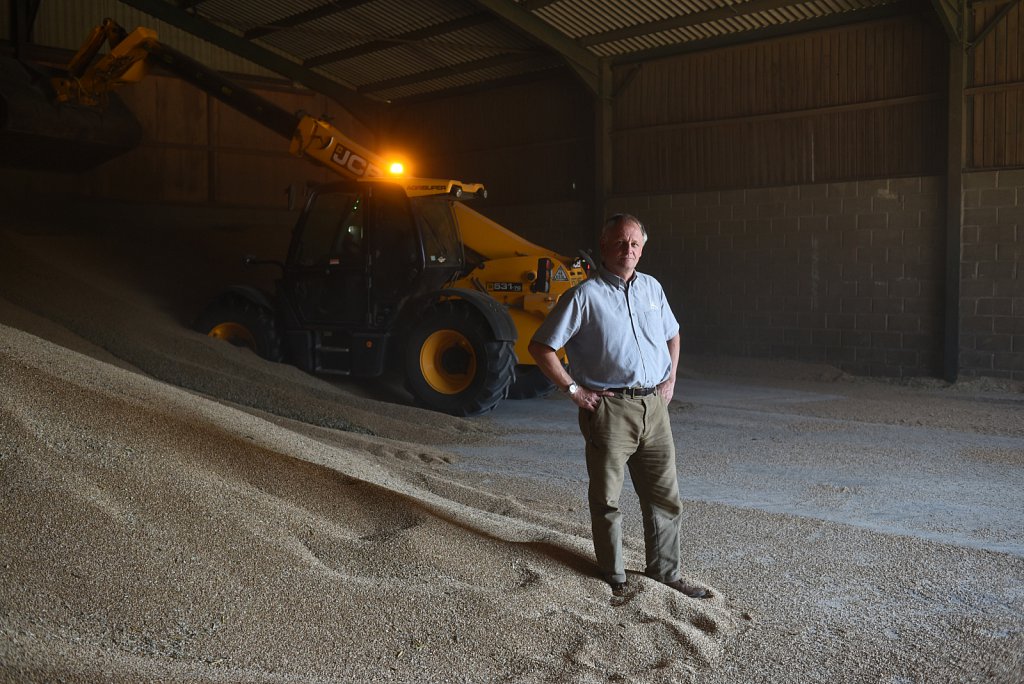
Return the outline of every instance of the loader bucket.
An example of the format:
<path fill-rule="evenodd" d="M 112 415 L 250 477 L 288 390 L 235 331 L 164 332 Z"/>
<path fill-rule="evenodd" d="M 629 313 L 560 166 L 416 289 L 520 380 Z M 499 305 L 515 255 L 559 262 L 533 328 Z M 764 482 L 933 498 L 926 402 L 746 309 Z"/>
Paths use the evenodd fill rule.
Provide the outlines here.
<path fill-rule="evenodd" d="M 0 56 L 0 166 L 33 170 L 68 172 L 82 172 L 93 168 L 136 147 L 141 139 L 141 127 L 131 111 L 112 93 L 101 110 L 74 105 L 59 105 L 52 102 L 47 73 L 10 58 Z"/>

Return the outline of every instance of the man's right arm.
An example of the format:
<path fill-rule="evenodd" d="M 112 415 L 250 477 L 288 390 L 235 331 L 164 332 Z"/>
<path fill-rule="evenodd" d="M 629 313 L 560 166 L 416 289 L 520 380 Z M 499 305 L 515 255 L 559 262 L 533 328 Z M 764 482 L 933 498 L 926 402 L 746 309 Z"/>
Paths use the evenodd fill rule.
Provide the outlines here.
<path fill-rule="evenodd" d="M 563 367 L 555 348 L 545 342 L 551 342 L 557 344 L 562 340 L 566 341 L 579 331 L 581 315 L 578 296 L 579 290 L 575 288 L 562 296 L 542 324 L 528 346 L 528 351 L 534 359 L 543 374 L 561 391 L 565 391 L 574 380 Z M 602 396 L 611 393 L 603 392 L 595 392 L 581 386 L 570 397 L 577 406 L 594 411 Z"/>
<path fill-rule="evenodd" d="M 531 341 L 528 347 L 529 352 L 536 362 L 541 371 L 555 386 L 564 391 L 569 385 L 573 381 L 562 365 L 555 350 L 548 346 L 536 341 Z"/>
<path fill-rule="evenodd" d="M 554 349 L 537 341 L 531 341 L 528 350 L 545 376 L 563 392 L 573 380 L 563 367 Z M 612 396 L 612 393 L 607 391 L 595 391 L 580 385 L 578 390 L 569 397 L 578 406 L 589 411 L 595 411 L 603 396 Z"/>

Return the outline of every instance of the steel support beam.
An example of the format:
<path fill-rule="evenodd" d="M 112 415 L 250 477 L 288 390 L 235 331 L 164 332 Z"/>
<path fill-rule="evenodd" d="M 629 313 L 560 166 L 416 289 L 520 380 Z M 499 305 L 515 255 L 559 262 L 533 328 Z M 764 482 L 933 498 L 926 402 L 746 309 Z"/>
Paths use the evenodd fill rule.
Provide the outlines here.
<path fill-rule="evenodd" d="M 245 31 L 244 38 L 248 40 L 258 39 L 279 31 L 297 27 L 307 23 L 349 10 L 372 0 L 347 0 L 343 2 L 335 0 L 329 4 L 277 19 L 269 26 L 261 26 Z"/>
<path fill-rule="evenodd" d="M 594 165 L 595 169 L 594 190 L 594 204 L 592 226 L 592 234 L 595 238 L 593 244 L 597 243 L 596 238 L 607 212 L 607 201 L 613 190 L 613 95 L 613 83 L 611 67 L 607 59 L 600 59 L 599 66 L 598 90 L 594 98 L 595 122 L 595 130 Z"/>
<path fill-rule="evenodd" d="M 963 23 L 962 18 L 965 11 L 965 0 L 931 0 L 931 4 L 935 10 L 938 17 L 951 41 L 958 44 L 963 44 L 965 39 L 963 32 Z"/>
<path fill-rule="evenodd" d="M 14 54 L 16 58 L 22 57 L 26 46 L 32 43 L 35 19 L 39 8 L 40 0 L 13 0 L 10 7 L 11 29 L 11 39 L 14 46 Z"/>
<path fill-rule="evenodd" d="M 963 174 L 966 137 L 964 133 L 965 115 L 966 54 L 963 43 L 950 39 L 949 46 L 948 111 L 945 236 L 944 348 L 943 359 L 943 376 L 949 382 L 956 382 L 959 373 L 960 333 L 960 292 L 962 261 L 963 189 Z"/>
<path fill-rule="evenodd" d="M 346 48 L 307 59 L 302 64 L 307 67 L 313 67 L 344 60 L 401 45 L 417 42 L 475 26 L 493 20 L 487 12 L 480 12 L 439 24 L 432 25 L 385 38 L 376 39 L 364 44 Z"/>
<path fill-rule="evenodd" d="M 506 0 L 473 0 L 478 4 L 527 35 L 532 39 L 540 42 L 556 52 L 594 94 L 599 92 L 600 67 L 598 57 L 550 25 L 513 2 Z"/>

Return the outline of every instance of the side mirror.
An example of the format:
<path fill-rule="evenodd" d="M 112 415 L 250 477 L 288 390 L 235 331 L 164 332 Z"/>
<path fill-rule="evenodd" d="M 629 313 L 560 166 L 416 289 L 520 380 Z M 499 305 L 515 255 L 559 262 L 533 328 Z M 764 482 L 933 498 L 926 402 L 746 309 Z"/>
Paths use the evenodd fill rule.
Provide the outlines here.
<path fill-rule="evenodd" d="M 596 272 L 597 270 L 597 266 L 591 254 L 588 250 L 580 249 L 578 251 L 580 264 L 587 273 Z"/>
<path fill-rule="evenodd" d="M 553 264 L 551 259 L 544 257 L 540 257 L 537 263 L 536 278 L 530 287 L 531 292 L 536 293 L 546 293 L 550 291 L 551 272 L 553 268 Z"/>

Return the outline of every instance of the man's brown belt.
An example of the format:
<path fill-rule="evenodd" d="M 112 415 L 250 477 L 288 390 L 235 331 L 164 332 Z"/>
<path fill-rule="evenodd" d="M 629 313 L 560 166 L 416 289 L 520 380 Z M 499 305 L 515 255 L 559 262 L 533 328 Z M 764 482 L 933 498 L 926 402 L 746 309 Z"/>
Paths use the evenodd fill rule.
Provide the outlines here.
<path fill-rule="evenodd" d="M 607 391 L 611 392 L 616 395 L 633 398 L 647 396 L 657 391 L 656 386 L 651 388 L 609 388 Z"/>

